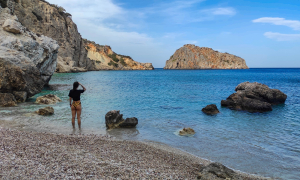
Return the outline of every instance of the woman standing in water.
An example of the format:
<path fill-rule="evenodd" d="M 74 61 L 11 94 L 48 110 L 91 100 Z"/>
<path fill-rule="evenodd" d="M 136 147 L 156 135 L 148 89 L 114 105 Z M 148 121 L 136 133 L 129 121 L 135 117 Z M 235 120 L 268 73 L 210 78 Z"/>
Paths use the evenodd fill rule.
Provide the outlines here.
<path fill-rule="evenodd" d="M 68 96 L 71 98 L 69 98 L 70 102 L 70 105 L 72 113 L 72 125 L 74 129 L 75 127 L 75 117 L 77 113 L 78 126 L 80 130 L 81 126 L 81 118 L 80 120 L 81 112 L 82 108 L 81 110 L 80 94 L 84 92 L 86 89 L 83 85 L 78 82 L 74 82 L 73 85 L 73 89 L 71 90 L 70 91 Z M 81 85 L 83 89 L 84 90 L 77 90 L 77 89 L 79 85 Z M 72 101 L 73 99 L 73 103 Z"/>

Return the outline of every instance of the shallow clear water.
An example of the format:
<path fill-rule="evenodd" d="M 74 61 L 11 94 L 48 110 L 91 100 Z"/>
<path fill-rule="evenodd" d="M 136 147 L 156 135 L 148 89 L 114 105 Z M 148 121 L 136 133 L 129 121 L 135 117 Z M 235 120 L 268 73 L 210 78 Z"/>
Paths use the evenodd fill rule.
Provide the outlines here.
<path fill-rule="evenodd" d="M 242 171 L 269 177 L 287 179 L 299 179 L 300 173 L 300 69 L 260 69 L 238 70 L 167 70 L 160 69 L 152 71 L 103 71 L 69 74 L 55 74 L 50 82 L 52 86 L 16 108 L 0 108 L 0 117 L 2 125 L 11 125 L 25 130 L 46 131 L 63 133 L 106 134 L 125 139 L 158 141 L 184 150 L 201 157 L 222 163 L 232 168 Z M 284 105 L 274 106 L 273 111 L 265 113 L 250 113 L 242 111 L 234 111 L 220 106 L 220 102 L 234 92 L 235 87 L 240 83 L 246 81 L 263 83 L 272 88 L 279 89 L 288 95 L 288 99 Z M 68 92 L 74 81 L 79 81 L 88 89 L 82 96 L 82 132 L 72 131 L 70 119 L 70 111 L 68 99 Z M 136 117 L 140 120 L 136 129 L 117 129 L 106 132 L 105 125 L 105 114 L 111 110 L 120 110 L 124 117 Z M 57 95 L 64 101 L 53 106 L 55 110 L 55 115 L 48 117 L 42 117 L 31 113 L 44 106 L 33 104 L 36 97 L 50 93 Z M 209 104 L 216 104 L 221 113 L 214 116 L 208 116 L 202 113 L 201 109 Z M 192 127 L 197 133 L 191 137 L 182 137 L 177 135 L 178 130 L 184 127 Z"/>

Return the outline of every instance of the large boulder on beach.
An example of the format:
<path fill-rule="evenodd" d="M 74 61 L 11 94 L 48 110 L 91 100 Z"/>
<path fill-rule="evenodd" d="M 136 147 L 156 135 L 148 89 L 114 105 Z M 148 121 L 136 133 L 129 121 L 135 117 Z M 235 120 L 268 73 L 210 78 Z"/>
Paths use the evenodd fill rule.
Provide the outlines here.
<path fill-rule="evenodd" d="M 26 93 L 26 99 L 40 92 L 43 88 L 48 83 L 56 68 L 56 60 L 59 46 L 56 41 L 48 37 L 34 33 L 23 27 L 16 16 L 11 15 L 10 9 L 4 7 L 0 12 L 0 93 L 9 93 L 18 96 L 18 101 L 24 101 L 23 96 L 21 99 L 22 94 Z"/>
<path fill-rule="evenodd" d="M 47 107 L 40 109 L 37 111 L 36 112 L 37 114 L 45 116 L 53 115 L 54 113 L 54 108 L 52 107 Z"/>
<path fill-rule="evenodd" d="M 206 114 L 210 115 L 214 115 L 220 113 L 216 105 L 214 104 L 210 104 L 212 105 L 207 105 L 206 107 L 202 109 L 202 113 L 203 112 Z"/>
<path fill-rule="evenodd" d="M 134 128 L 138 123 L 138 119 L 134 117 L 130 118 L 126 118 L 126 120 L 123 119 L 123 114 L 120 114 L 120 111 L 114 110 L 110 111 L 105 115 L 105 121 L 107 129 L 120 128 Z"/>
<path fill-rule="evenodd" d="M 179 131 L 179 135 L 183 136 L 187 135 L 191 135 L 195 134 L 195 131 L 191 128 L 183 128 L 183 129 Z"/>
<path fill-rule="evenodd" d="M 234 93 L 227 98 L 226 100 L 222 100 L 221 103 L 222 106 L 230 108 L 236 110 L 243 110 L 251 112 L 261 112 L 272 111 L 272 105 L 283 104 L 287 98 L 287 95 L 277 89 L 271 89 L 266 85 L 259 83 L 255 82 L 253 83 L 247 82 L 246 82 L 239 84 L 235 89 L 236 93 Z"/>
<path fill-rule="evenodd" d="M 198 175 L 197 179 L 202 180 L 222 180 L 226 179 L 235 180 L 240 180 L 244 179 L 231 169 L 230 169 L 223 165 L 219 163 L 212 163 L 208 165 L 203 167 L 200 171 Z"/>
<path fill-rule="evenodd" d="M 35 103 L 40 104 L 56 104 L 57 102 L 61 102 L 62 100 L 58 97 L 57 96 L 52 94 L 48 94 L 48 95 L 41 96 L 36 99 Z"/>
<path fill-rule="evenodd" d="M 12 95 L 14 94 L 6 93 L 0 93 L 0 106 L 5 107 L 9 107 L 16 106 L 17 101 L 16 100 L 14 96 Z"/>

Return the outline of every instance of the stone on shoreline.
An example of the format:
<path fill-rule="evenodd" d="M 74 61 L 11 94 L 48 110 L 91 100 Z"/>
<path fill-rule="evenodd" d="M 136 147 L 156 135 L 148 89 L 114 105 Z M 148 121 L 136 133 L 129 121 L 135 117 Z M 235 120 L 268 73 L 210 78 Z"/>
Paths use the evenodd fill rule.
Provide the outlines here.
<path fill-rule="evenodd" d="M 195 134 L 195 131 L 191 128 L 183 128 L 180 132 L 179 130 L 179 135 L 183 136 L 186 135 L 191 135 Z"/>
<path fill-rule="evenodd" d="M 40 104 L 56 104 L 57 102 L 61 102 L 62 100 L 58 97 L 57 96 L 52 94 L 48 94 L 48 95 L 41 96 L 37 98 L 35 103 Z"/>
<path fill-rule="evenodd" d="M 212 115 L 220 113 L 216 105 L 214 104 L 210 104 L 212 105 L 207 105 L 206 107 L 202 109 L 202 112 L 206 113 L 204 114 Z"/>
<path fill-rule="evenodd" d="M 54 110 L 53 107 L 47 107 L 40 109 L 37 111 L 36 112 L 37 114 L 45 116 L 52 115 L 54 114 Z"/>
<path fill-rule="evenodd" d="M 212 163 L 202 168 L 201 169 L 198 175 L 197 179 L 202 180 L 222 180 L 226 179 L 235 180 L 242 180 L 243 178 L 231 169 L 230 169 L 223 165 L 219 163 Z"/>
<path fill-rule="evenodd" d="M 110 111 L 105 115 L 105 121 L 107 129 L 120 128 L 118 127 L 125 128 L 134 128 L 138 123 L 138 119 L 134 117 L 130 118 L 126 118 L 126 120 L 123 119 L 123 114 L 120 114 L 120 111 L 114 110 Z"/>
<path fill-rule="evenodd" d="M 226 100 L 222 100 L 221 103 L 222 106 L 227 107 L 234 110 L 245 110 L 251 112 L 261 112 L 272 111 L 272 105 L 283 104 L 287 98 L 287 95 L 277 89 L 271 89 L 266 85 L 259 83 L 255 82 L 253 83 L 247 82 L 246 82 L 239 84 L 235 89 L 236 93 L 231 94 Z"/>
<path fill-rule="evenodd" d="M 10 107 L 18 105 L 16 104 L 17 102 L 13 94 L 9 93 L 0 93 L 0 106 L 5 107 Z"/>

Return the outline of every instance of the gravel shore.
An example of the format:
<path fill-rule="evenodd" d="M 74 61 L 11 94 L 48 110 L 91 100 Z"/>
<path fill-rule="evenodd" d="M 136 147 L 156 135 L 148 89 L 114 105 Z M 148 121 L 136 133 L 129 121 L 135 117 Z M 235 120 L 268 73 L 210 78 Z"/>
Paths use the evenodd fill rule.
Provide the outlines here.
<path fill-rule="evenodd" d="M 67 135 L 46 133 L 30 132 L 9 129 L 0 127 L 0 135 L 1 139 L 0 146 L 0 179 L 196 179 L 199 169 L 210 162 L 176 149 L 167 146 L 154 143 L 147 143 L 131 141 L 119 140 L 106 136 L 92 135 Z M 245 174 L 245 179 L 261 179 L 255 176 L 255 178 Z"/>

